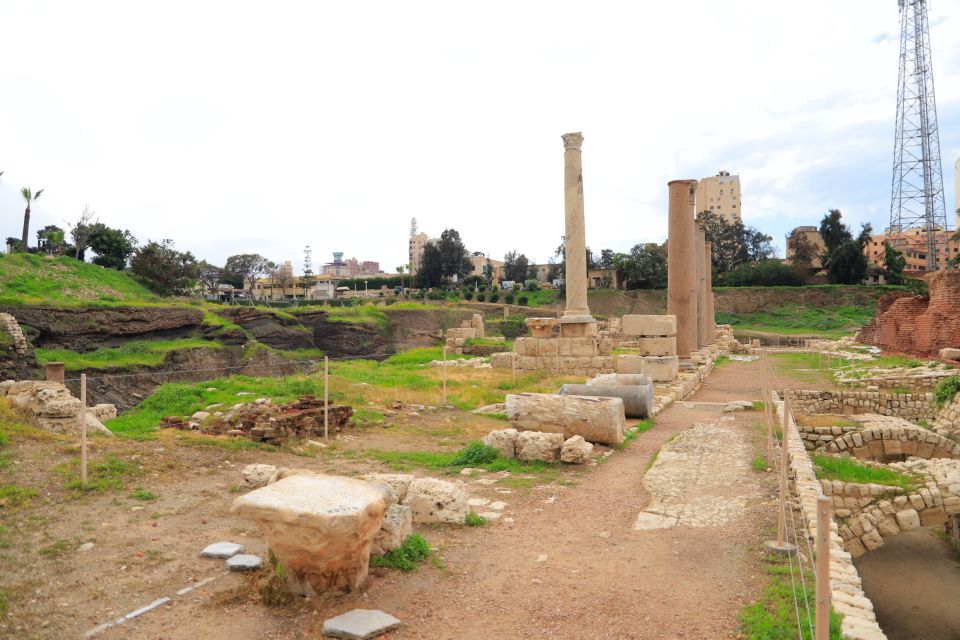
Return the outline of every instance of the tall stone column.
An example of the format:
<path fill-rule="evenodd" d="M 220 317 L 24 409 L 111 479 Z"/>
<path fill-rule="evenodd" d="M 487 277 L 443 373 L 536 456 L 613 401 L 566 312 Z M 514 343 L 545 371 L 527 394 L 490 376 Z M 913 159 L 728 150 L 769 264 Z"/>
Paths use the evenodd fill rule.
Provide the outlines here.
<path fill-rule="evenodd" d="M 710 342 L 708 335 L 708 309 L 706 273 L 706 246 L 705 233 L 701 225 L 697 221 L 695 235 L 695 252 L 697 268 L 697 298 L 698 320 L 698 346 L 702 347 Z"/>
<path fill-rule="evenodd" d="M 577 336 L 593 334 L 588 327 L 564 327 L 564 325 L 595 325 L 596 321 L 590 314 L 587 298 L 587 272 L 581 148 L 583 140 L 582 133 L 563 134 L 564 150 L 565 250 L 565 270 L 566 306 L 561 321 L 561 335 Z"/>
<path fill-rule="evenodd" d="M 694 216 L 695 196 L 697 181 L 689 180 L 675 180 L 668 183 L 669 194 L 668 211 L 668 314 L 676 316 L 677 355 L 683 358 L 689 358 L 691 351 L 698 349 L 697 283 L 696 252 L 695 246 L 696 238 Z"/>
<path fill-rule="evenodd" d="M 716 330 L 714 293 L 712 287 L 712 242 L 705 242 L 705 264 L 707 292 L 708 344 L 715 341 Z"/>

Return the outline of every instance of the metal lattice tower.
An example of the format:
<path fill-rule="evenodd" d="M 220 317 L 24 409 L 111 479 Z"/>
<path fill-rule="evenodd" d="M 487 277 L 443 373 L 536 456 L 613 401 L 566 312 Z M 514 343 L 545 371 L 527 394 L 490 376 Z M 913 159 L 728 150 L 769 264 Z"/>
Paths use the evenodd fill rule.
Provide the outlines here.
<path fill-rule="evenodd" d="M 890 229 L 894 245 L 906 245 L 906 229 L 919 228 L 924 230 L 928 271 L 938 269 L 938 252 L 946 247 L 947 220 L 944 196 L 941 159 L 926 0 L 898 0 L 901 18 L 901 29 L 895 149 L 894 153 Z"/>

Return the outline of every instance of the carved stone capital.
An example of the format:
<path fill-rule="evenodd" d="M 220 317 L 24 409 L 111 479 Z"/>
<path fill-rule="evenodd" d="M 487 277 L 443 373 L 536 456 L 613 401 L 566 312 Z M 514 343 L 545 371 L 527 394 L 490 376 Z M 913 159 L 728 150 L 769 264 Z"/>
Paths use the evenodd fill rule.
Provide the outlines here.
<path fill-rule="evenodd" d="M 568 133 L 562 135 L 565 150 L 580 150 L 583 140 L 583 136 L 581 132 L 574 133 Z"/>

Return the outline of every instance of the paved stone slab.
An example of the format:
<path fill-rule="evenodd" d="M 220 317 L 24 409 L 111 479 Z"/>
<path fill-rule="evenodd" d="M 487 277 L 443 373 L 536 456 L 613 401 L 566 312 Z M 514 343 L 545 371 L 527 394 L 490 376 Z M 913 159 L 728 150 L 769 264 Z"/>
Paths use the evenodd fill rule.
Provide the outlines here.
<path fill-rule="evenodd" d="M 225 559 L 242 552 L 244 548 L 242 545 L 226 541 L 222 541 L 208 545 L 201 553 L 201 556 L 205 557 Z"/>
<path fill-rule="evenodd" d="M 229 558 L 226 563 L 229 570 L 234 571 L 245 571 L 258 569 L 261 565 L 262 562 L 260 557 L 247 554 L 240 554 Z"/>
<path fill-rule="evenodd" d="M 341 615 L 324 621 L 322 632 L 324 636 L 349 640 L 365 640 L 394 629 L 400 626 L 400 620 L 380 610 L 355 609 Z"/>

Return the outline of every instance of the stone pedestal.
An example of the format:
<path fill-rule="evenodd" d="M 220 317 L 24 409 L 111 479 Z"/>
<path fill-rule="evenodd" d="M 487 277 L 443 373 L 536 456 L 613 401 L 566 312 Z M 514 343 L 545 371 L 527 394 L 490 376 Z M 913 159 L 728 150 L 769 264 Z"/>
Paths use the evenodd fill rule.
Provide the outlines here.
<path fill-rule="evenodd" d="M 360 587 L 367 575 L 371 546 L 381 527 L 387 507 L 384 493 L 370 483 L 346 477 L 306 474 L 290 476 L 235 499 L 231 510 L 255 521 L 264 532 L 269 546 L 284 569 L 289 587 L 295 594 L 310 595 L 332 590 L 350 591 Z"/>
<path fill-rule="evenodd" d="M 561 322 L 573 324 L 595 324 L 595 319 L 591 316 L 587 299 L 587 274 L 585 228 L 581 147 L 584 138 L 580 132 L 563 134 L 564 150 L 565 252 L 565 273 L 566 307 Z M 590 329 L 570 328 L 571 337 L 582 337 Z"/>
<path fill-rule="evenodd" d="M 50 362 L 44 365 L 45 379 L 50 382 L 56 382 L 64 385 L 65 377 L 65 365 L 61 362 Z"/>
<path fill-rule="evenodd" d="M 676 180 L 668 183 L 669 195 L 668 282 L 668 314 L 676 316 L 677 332 L 677 352 L 680 357 L 689 358 L 691 352 L 696 350 L 698 346 L 697 283 L 694 212 L 696 185 L 696 180 Z"/>

